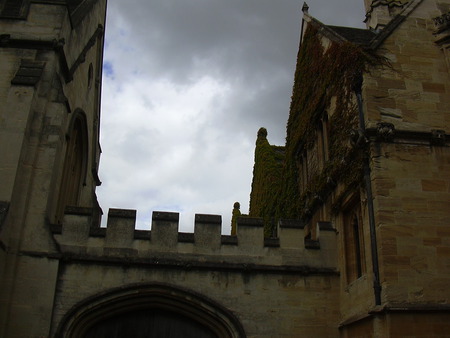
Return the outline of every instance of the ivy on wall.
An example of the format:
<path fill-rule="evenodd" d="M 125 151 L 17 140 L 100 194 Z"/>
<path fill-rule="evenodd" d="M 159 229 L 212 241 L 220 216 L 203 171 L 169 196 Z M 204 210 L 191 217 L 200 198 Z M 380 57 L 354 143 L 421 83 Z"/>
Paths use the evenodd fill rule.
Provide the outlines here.
<path fill-rule="evenodd" d="M 263 217 L 265 224 L 265 237 L 271 237 L 272 225 L 275 221 L 276 210 L 281 186 L 284 160 L 285 160 L 284 151 L 284 147 L 279 147 L 270 145 L 267 139 L 267 131 L 264 127 L 259 129 L 257 138 L 255 152 L 255 163 L 253 171 L 253 175 L 252 188 L 250 198 L 250 206 L 249 215 L 252 217 Z"/>
<path fill-rule="evenodd" d="M 286 147 L 273 147 L 267 141 L 267 132 L 263 127 L 258 133 L 255 152 L 255 161 L 250 202 L 250 217 L 263 217 L 266 223 L 265 235 L 270 235 L 277 220 L 281 218 L 309 219 L 316 208 L 326 201 L 339 182 L 347 188 L 339 196 L 335 196 L 334 210 L 338 209 L 343 195 L 358 187 L 362 181 L 362 167 L 364 151 L 351 145 L 350 137 L 354 131 L 358 129 L 358 109 L 354 91 L 356 87 L 361 85 L 362 74 L 369 71 L 373 67 L 387 65 L 386 60 L 355 44 L 348 42 L 333 42 L 325 49 L 321 41 L 321 35 L 313 25 L 309 25 L 305 32 L 298 55 L 289 117 L 287 125 Z M 299 157 L 305 151 L 311 151 L 317 139 L 316 127 L 331 103 L 335 97 L 334 111 L 329 120 L 329 159 L 320 172 L 312 173 L 305 190 L 299 191 Z"/>

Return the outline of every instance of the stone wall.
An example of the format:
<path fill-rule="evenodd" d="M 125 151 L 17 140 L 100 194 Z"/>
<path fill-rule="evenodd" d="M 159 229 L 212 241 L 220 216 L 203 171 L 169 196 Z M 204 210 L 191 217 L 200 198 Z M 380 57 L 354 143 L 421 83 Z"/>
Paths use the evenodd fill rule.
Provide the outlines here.
<path fill-rule="evenodd" d="M 432 1 L 423 1 L 380 46 L 380 51 L 391 61 L 392 69 L 383 71 L 365 81 L 367 124 L 369 128 L 383 121 L 389 129 L 392 137 L 372 146 L 372 181 L 374 189 L 381 269 L 385 303 L 449 304 L 450 294 L 445 286 L 450 284 L 449 252 L 450 234 L 448 227 L 450 218 L 450 183 L 449 168 L 450 154 L 447 134 L 450 130 L 450 78 L 443 51 L 435 42 L 436 27 L 432 18 L 441 14 L 441 10 L 450 10 L 450 2 L 439 4 Z"/>
<path fill-rule="evenodd" d="M 440 16 L 446 11 L 450 11 L 450 5 L 448 1 L 444 1 L 438 6 L 439 1 L 423 1 L 391 34 L 382 41 L 378 49 L 381 54 L 387 57 L 393 68 L 376 71 L 364 78 L 364 110 L 366 114 L 366 127 L 375 129 L 378 122 L 392 123 L 397 130 L 429 132 L 434 129 L 450 131 L 450 116 L 450 79 L 444 51 L 437 43 L 436 26 L 433 18 Z"/>
<path fill-rule="evenodd" d="M 450 295 L 447 287 L 450 282 L 450 253 L 449 249 L 450 239 L 449 219 L 450 191 L 449 192 L 450 181 L 449 170 L 450 152 L 448 148 L 413 145 L 387 144 L 377 151 L 378 156 L 374 160 L 374 169 L 373 182 L 378 196 L 375 201 L 378 210 L 377 219 L 381 262 L 386 301 L 396 303 L 448 303 Z"/>
<path fill-rule="evenodd" d="M 450 3 L 446 1 L 410 1 L 408 16 L 398 17 L 372 45 L 390 61 L 391 67 L 377 70 L 365 75 L 363 87 L 363 107 L 368 138 L 371 143 L 370 152 L 371 181 L 373 192 L 377 246 L 379 261 L 382 302 L 379 307 L 372 307 L 372 318 L 365 317 L 361 311 L 359 319 L 354 313 L 352 321 L 348 305 L 343 308 L 352 324 L 344 323 L 343 336 L 354 337 L 368 330 L 381 337 L 425 336 L 430 337 L 445 336 L 446 320 L 450 319 L 450 293 L 447 286 L 450 282 L 450 234 L 449 230 L 450 180 L 449 172 L 450 154 L 449 148 L 450 78 L 443 47 L 437 41 L 437 29 L 433 19 L 450 10 Z M 355 304 L 361 305 L 363 301 L 354 296 Z M 428 320 L 433 321 L 436 326 L 425 324 Z M 372 287 L 371 283 L 366 283 L 366 291 Z"/>
<path fill-rule="evenodd" d="M 284 220 L 279 223 L 279 239 L 264 239 L 263 219 L 237 218 L 237 236 L 221 236 L 221 216 L 196 214 L 194 233 L 178 233 L 178 213 L 154 212 L 151 231 L 134 230 L 136 211 L 115 209 L 110 210 L 106 229 L 91 227 L 91 212 L 87 209 L 73 208 L 67 211 L 64 224 L 61 228 L 54 228 L 55 236 L 62 253 L 59 273 L 53 325 L 53 331 L 62 326 L 61 321 L 69 311 L 75 309 L 78 303 L 114 288 L 133 286 L 145 288 L 149 284 L 162 282 L 174 287 L 203 295 L 226 308 L 236 315 L 248 336 L 278 336 L 295 337 L 301 335 L 337 336 L 338 308 L 337 302 L 339 274 L 336 269 L 336 234 L 333 228 L 322 228 L 319 238 L 319 245 L 312 249 L 305 247 L 303 226 L 299 222 Z"/>
<path fill-rule="evenodd" d="M 338 311 L 336 300 L 338 275 L 303 275 L 280 271 L 269 273 L 261 271 L 229 270 L 212 267 L 204 270 L 195 268 L 159 267 L 150 264 L 136 265 L 132 263 L 126 265 L 94 263 L 71 261 L 63 264 L 63 272 L 59 275 L 58 293 L 56 298 L 53 329 L 57 328 L 63 315 L 75 307 L 77 303 L 101 293 L 119 287 L 123 288 L 134 284 L 137 289 L 157 281 L 163 281 L 173 287 L 200 294 L 228 309 L 238 318 L 248 337 L 296 337 L 303 336 L 338 337 L 337 324 Z M 195 266 L 195 260 L 191 261 Z"/>
<path fill-rule="evenodd" d="M 258 336 L 389 337 L 415 336 L 438 337 L 448 336 L 450 303 L 450 210 L 450 93 L 448 29 L 445 22 L 450 9 L 450 1 L 412 0 L 405 4 L 403 14 L 396 17 L 370 46 L 390 60 L 392 68 L 376 69 L 364 76 L 362 94 L 373 196 L 363 184 L 346 193 L 343 183 L 336 183 L 335 191 L 311 217 L 309 224 L 291 220 L 280 220 L 276 238 L 264 238 L 263 219 L 237 218 L 237 236 L 221 236 L 221 216 L 196 214 L 194 234 L 178 232 L 178 213 L 153 212 L 151 230 L 135 230 L 136 214 L 134 210 L 113 209 L 109 211 L 106 229 L 99 226 L 94 190 L 97 183 L 99 106 L 105 1 L 86 1 L 84 6 L 69 9 L 63 1 L 31 1 L 26 20 L 3 20 L 0 50 L 0 102 L 6 103 L 0 113 L 0 144 L 7 145 L 0 148 L 0 277 L 0 336 L 50 336 L 69 332 L 72 324 L 92 325 L 99 320 L 132 311 L 136 305 L 146 308 L 170 305 L 151 302 L 149 296 L 162 290 L 186 306 L 203 304 L 206 314 L 235 319 L 236 335 Z M 66 208 L 63 221 L 58 224 L 56 216 L 69 131 L 74 115 L 85 115 L 89 149 L 86 165 L 86 184 L 81 191 L 78 206 Z M 361 224 L 363 272 L 357 279 L 346 279 L 346 239 L 345 212 L 355 201 L 361 212 Z M 317 160 L 320 150 L 317 145 L 308 150 L 308 175 L 323 167 Z M 374 294 L 374 270 L 377 265 L 380 273 L 381 301 L 378 305 Z M 373 200 L 376 241 L 371 235 L 369 205 Z M 331 213 L 331 203 L 341 192 L 340 209 Z M 332 99 L 328 112 L 332 116 L 336 104 Z M 323 37 L 324 47 L 332 40 Z M 374 266 L 373 256 L 380 258 Z"/>
<path fill-rule="evenodd" d="M 62 171 L 67 147 L 67 135 L 73 116 L 79 111 L 83 111 L 88 122 L 89 142 L 93 146 L 89 151 L 86 184 L 82 189 L 80 203 L 87 206 L 95 205 L 94 189 L 97 182 L 95 171 L 99 153 L 98 140 L 98 123 L 101 70 L 103 47 L 103 28 L 107 1 L 92 1 L 84 13 L 78 17 L 81 21 L 76 24 L 64 1 L 23 1 L 26 10 L 23 18 L 0 20 L 1 31 L 0 58 L 0 103 L 0 175 L 2 179 L 0 187 L 0 205 L 8 207 L 1 214 L 0 232 L 0 336 L 49 336 L 54 292 L 58 268 L 58 261 L 55 256 L 58 250 L 53 240 L 49 225 L 54 222 L 60 191 Z M 90 64 L 93 64 L 93 86 L 89 89 L 87 83 Z M 27 319 L 27 325 L 23 325 L 23 318 Z"/>

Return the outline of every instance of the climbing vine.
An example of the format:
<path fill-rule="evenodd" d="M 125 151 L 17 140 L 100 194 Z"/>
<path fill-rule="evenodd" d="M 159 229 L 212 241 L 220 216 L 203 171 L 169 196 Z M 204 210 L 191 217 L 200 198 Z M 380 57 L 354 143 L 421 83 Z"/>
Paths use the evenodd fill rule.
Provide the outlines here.
<path fill-rule="evenodd" d="M 278 147 L 270 145 L 267 139 L 267 129 L 261 128 L 258 132 L 255 151 L 255 163 L 253 171 L 253 176 L 252 189 L 250 199 L 250 207 L 249 216 L 263 217 L 265 224 L 265 236 L 270 237 L 276 211 L 282 179 L 282 171 L 284 160 L 284 147 Z"/>
<path fill-rule="evenodd" d="M 321 37 L 316 28 L 309 24 L 305 32 L 297 58 L 297 63 L 287 129 L 286 146 L 277 150 L 268 143 L 266 138 L 259 135 L 255 152 L 255 163 L 249 215 L 263 217 L 268 225 L 265 234 L 271 233 L 272 219 L 287 218 L 300 218 L 307 219 L 321 203 L 326 200 L 338 183 L 343 183 L 346 188 L 345 193 L 358 187 L 361 181 L 364 150 L 351 146 L 349 141 L 353 131 L 358 129 L 358 109 L 354 93 L 356 88 L 361 85 L 362 74 L 374 67 L 387 65 L 387 60 L 351 42 L 332 42 L 326 49 L 322 44 Z M 306 151 L 311 151 L 317 139 L 316 127 L 333 100 L 335 98 L 333 113 L 329 120 L 329 158 L 321 171 L 312 174 L 305 189 L 299 190 L 299 156 Z M 337 196 L 336 201 L 340 201 L 342 196 Z"/>
<path fill-rule="evenodd" d="M 321 202 L 325 200 L 338 182 L 344 183 L 347 189 L 354 189 L 361 181 L 363 152 L 356 148 L 349 146 L 349 140 L 353 130 L 358 129 L 358 109 L 355 98 L 354 90 L 361 85 L 361 78 L 363 73 L 368 72 L 371 68 L 388 64 L 386 60 L 359 46 L 349 42 L 332 42 L 325 51 L 317 30 L 311 24 L 306 30 L 302 44 L 299 51 L 289 118 L 287 126 L 286 153 L 284 180 L 280 210 L 284 217 L 299 217 L 306 218 Z M 322 171 L 315 174 L 309 182 L 305 192 L 300 193 L 297 181 L 299 177 L 297 155 L 305 150 L 310 150 L 316 141 L 316 132 L 314 127 L 320 120 L 325 110 L 330 106 L 332 98 L 336 98 L 334 110 L 329 122 L 329 159 Z"/>

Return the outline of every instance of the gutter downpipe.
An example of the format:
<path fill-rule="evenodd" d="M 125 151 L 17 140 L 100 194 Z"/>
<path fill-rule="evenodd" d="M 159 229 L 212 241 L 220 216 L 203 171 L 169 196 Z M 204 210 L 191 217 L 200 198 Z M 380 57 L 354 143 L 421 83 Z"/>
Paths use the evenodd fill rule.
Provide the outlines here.
<path fill-rule="evenodd" d="M 364 155 L 363 165 L 365 186 L 367 195 L 369 223 L 371 246 L 371 251 L 372 263 L 374 279 L 373 284 L 375 300 L 375 305 L 381 305 L 381 289 L 378 256 L 377 248 L 376 229 L 374 213 L 373 196 L 371 185 L 370 172 L 369 159 L 369 155 Z M 360 75 L 360 79 L 354 89 L 357 99 L 359 118 L 359 127 L 365 139 L 365 127 L 362 100 L 362 75 Z"/>

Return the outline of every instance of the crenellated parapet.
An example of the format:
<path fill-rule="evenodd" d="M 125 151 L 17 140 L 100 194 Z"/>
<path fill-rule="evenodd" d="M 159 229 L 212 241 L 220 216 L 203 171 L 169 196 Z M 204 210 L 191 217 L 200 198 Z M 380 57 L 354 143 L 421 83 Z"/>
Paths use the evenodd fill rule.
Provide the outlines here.
<path fill-rule="evenodd" d="M 264 223 L 261 218 L 237 217 L 237 236 L 221 235 L 222 217 L 218 215 L 195 214 L 194 233 L 179 232 L 179 213 L 153 211 L 151 230 L 143 230 L 135 229 L 137 211 L 124 209 L 109 209 L 106 229 L 95 225 L 94 212 L 89 208 L 70 207 L 66 209 L 63 225 L 52 228 L 55 239 L 58 243 L 63 256 L 71 259 L 108 261 L 114 263 L 126 261 L 130 264 L 143 264 L 182 267 L 189 269 L 195 268 L 244 270 L 285 271 L 304 273 L 337 273 L 336 251 L 336 232 L 329 222 L 318 222 L 315 234 L 316 238 L 310 238 L 311 230 L 298 220 L 281 220 L 278 225 L 278 238 L 264 238 Z"/>

